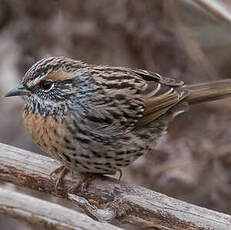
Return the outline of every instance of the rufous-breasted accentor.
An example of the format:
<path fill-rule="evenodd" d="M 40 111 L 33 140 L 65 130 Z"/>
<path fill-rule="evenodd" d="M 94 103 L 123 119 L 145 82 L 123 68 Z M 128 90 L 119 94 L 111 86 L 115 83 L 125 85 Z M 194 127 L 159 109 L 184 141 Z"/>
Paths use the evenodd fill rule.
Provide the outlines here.
<path fill-rule="evenodd" d="M 41 60 L 36 63 L 26 72 L 21 85 L 7 93 L 6 96 L 23 96 L 25 103 L 23 118 L 27 129 L 34 141 L 42 150 L 62 163 L 65 169 L 74 171 L 104 174 L 113 174 L 121 168 L 130 164 L 140 156 L 155 147 L 156 142 L 163 134 L 171 117 L 184 110 L 191 104 L 223 98 L 231 95 L 231 80 L 224 80 L 194 85 L 186 85 L 173 79 L 163 77 L 153 72 L 129 68 L 87 64 L 81 61 L 63 57 L 50 57 Z"/>

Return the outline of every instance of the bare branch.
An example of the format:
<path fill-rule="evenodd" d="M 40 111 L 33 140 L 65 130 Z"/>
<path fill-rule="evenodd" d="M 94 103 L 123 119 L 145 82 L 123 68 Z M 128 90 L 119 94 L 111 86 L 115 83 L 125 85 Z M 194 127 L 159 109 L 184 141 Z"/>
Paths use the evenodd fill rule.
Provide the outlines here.
<path fill-rule="evenodd" d="M 117 230 L 121 229 L 107 223 L 101 223 L 97 221 L 93 220 L 89 217 L 85 215 L 72 210 L 50 202 L 45 201 L 26 195 L 4 189 L 0 189 L 0 213 L 6 215 L 19 219 L 21 219 L 27 222 L 34 224 L 41 225 L 47 229 L 64 230 L 86 229 L 91 230 L 103 230 L 101 229 L 110 230 Z"/>
<path fill-rule="evenodd" d="M 214 0 L 193 0 L 196 2 L 204 8 L 216 16 L 230 23 L 231 23 L 231 9 L 226 5 L 220 1 Z"/>
<path fill-rule="evenodd" d="M 159 193 L 148 190 L 139 186 L 131 185 L 121 181 L 119 182 L 112 178 L 102 176 L 95 179 L 84 193 L 78 195 L 85 198 L 92 204 L 102 209 L 106 207 L 112 207 L 116 209 L 117 219 L 119 221 L 147 227 L 155 227 L 161 229 L 208 229 L 225 230 L 231 229 L 231 216 L 203 208 L 180 201 Z M 69 176 L 65 177 L 63 185 L 57 195 L 54 190 L 55 182 L 50 179 L 49 174 L 59 165 L 55 160 L 13 147 L 2 144 L 0 144 L 0 179 L 22 186 L 64 197 L 70 196 L 70 187 L 79 182 L 80 178 L 73 179 Z"/>

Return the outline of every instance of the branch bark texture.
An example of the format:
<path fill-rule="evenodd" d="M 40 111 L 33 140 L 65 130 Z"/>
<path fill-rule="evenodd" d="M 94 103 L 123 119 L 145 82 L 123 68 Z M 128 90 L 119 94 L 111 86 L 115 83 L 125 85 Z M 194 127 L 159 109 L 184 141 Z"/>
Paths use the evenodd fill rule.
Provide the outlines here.
<path fill-rule="evenodd" d="M 82 194 L 77 194 L 86 199 L 91 203 L 95 205 L 99 208 L 112 207 L 116 208 L 116 219 L 120 221 L 144 227 L 154 227 L 158 229 L 175 229 L 179 230 L 184 229 L 190 230 L 199 229 L 208 229 L 225 230 L 231 229 L 231 216 L 193 205 L 144 188 L 111 178 L 101 176 L 92 181 L 86 191 Z M 25 187 L 67 198 L 69 195 L 70 187 L 74 184 L 80 182 L 80 177 L 72 178 L 69 174 L 64 180 L 63 185 L 57 193 L 55 190 L 55 182 L 50 179 L 50 174 L 56 167 L 60 166 L 58 162 L 50 158 L 42 156 L 4 144 L 0 144 L 0 180 L 7 181 Z"/>
<path fill-rule="evenodd" d="M 32 224 L 36 224 L 45 227 L 46 229 L 59 230 L 103 230 L 122 230 L 108 223 L 101 223 L 97 221 L 93 220 L 89 217 L 85 215 L 72 210 L 50 202 L 41 200 L 30 196 L 21 194 L 17 192 L 6 190 L 8 189 L 0 189 L 0 213 L 8 216 L 23 220 L 27 222 Z"/>

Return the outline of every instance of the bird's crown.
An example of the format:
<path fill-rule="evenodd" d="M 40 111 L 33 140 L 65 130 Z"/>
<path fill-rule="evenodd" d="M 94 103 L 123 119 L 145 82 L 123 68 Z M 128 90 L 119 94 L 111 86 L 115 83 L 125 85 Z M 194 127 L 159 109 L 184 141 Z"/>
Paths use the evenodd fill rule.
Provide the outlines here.
<path fill-rule="evenodd" d="M 73 59 L 62 56 L 58 57 L 51 57 L 42 59 L 37 62 L 26 72 L 22 81 L 22 84 L 27 88 L 31 88 L 37 85 L 47 81 L 54 82 L 58 80 L 63 80 L 65 79 L 74 77 L 74 72 L 80 67 L 84 66 L 84 63 Z"/>

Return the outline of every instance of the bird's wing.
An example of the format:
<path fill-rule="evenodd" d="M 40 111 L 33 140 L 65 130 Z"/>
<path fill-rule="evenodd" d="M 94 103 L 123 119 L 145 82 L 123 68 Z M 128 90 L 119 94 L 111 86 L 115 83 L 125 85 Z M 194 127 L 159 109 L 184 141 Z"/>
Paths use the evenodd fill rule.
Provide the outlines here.
<path fill-rule="evenodd" d="M 157 74 L 141 70 L 133 70 L 125 68 L 108 67 L 102 66 L 104 67 L 96 67 L 90 71 L 87 72 L 96 83 L 93 84 L 97 86 L 96 93 L 92 98 L 91 104 L 85 116 L 86 122 L 85 127 L 90 132 L 100 136 L 117 136 L 137 127 L 143 126 L 158 118 L 183 99 L 185 94 L 184 91 L 180 90 L 184 82 L 177 82 L 173 79 L 165 78 Z"/>
<path fill-rule="evenodd" d="M 187 90 L 183 90 L 182 87 L 185 83 L 181 81 L 179 82 L 174 79 L 170 78 L 163 77 L 160 75 L 152 72 L 141 70 L 132 70 L 137 74 L 146 81 L 146 87 L 142 94 L 143 99 L 145 107 L 144 113 L 142 118 L 138 120 L 137 126 L 143 126 L 151 122 L 159 117 L 164 114 L 177 104 L 188 95 Z"/>

